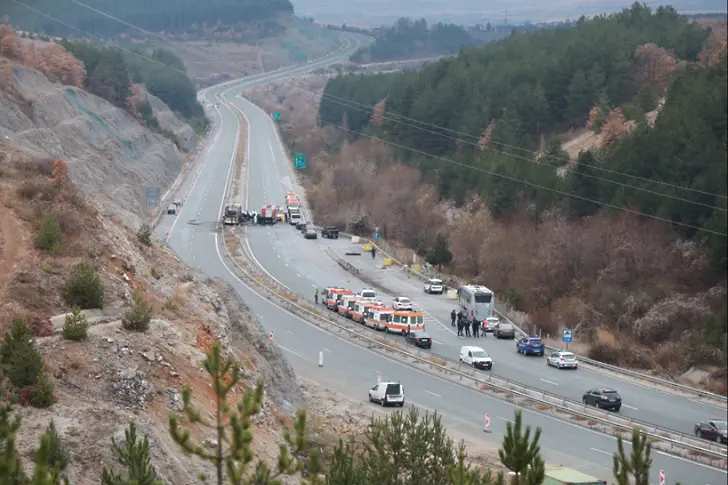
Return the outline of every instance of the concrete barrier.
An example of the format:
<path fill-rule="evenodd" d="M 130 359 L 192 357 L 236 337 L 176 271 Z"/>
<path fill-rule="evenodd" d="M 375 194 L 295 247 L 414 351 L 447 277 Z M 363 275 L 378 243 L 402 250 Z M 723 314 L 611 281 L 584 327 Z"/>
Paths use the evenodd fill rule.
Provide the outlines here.
<path fill-rule="evenodd" d="M 358 236 L 351 236 L 351 241 L 353 244 L 357 244 L 360 243 L 360 237 Z"/>
<path fill-rule="evenodd" d="M 457 299 L 457 290 L 452 289 L 448 289 L 445 294 L 446 298 L 453 300 Z"/>

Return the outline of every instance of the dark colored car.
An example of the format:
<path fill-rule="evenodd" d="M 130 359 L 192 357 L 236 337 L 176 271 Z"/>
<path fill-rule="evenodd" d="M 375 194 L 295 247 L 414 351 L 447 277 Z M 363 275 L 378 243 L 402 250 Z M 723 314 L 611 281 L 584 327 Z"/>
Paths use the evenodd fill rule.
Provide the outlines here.
<path fill-rule="evenodd" d="M 695 425 L 694 430 L 696 436 L 705 439 L 722 443 L 723 444 L 728 444 L 728 423 L 724 420 L 712 420 L 701 422 Z"/>
<path fill-rule="evenodd" d="M 505 322 L 500 321 L 494 325 L 493 329 L 493 333 L 495 337 L 499 339 L 504 338 L 515 339 L 515 328 L 511 323 Z"/>
<path fill-rule="evenodd" d="M 592 405 L 598 408 L 616 411 L 620 410 L 622 403 L 621 397 L 617 391 L 609 388 L 595 388 L 584 393 L 583 398 L 583 403 L 586 405 Z"/>
<path fill-rule="evenodd" d="M 430 349 L 432 345 L 432 340 L 426 332 L 420 331 L 414 331 L 407 334 L 405 338 L 406 342 L 422 348 Z"/>
<path fill-rule="evenodd" d="M 337 228 L 333 226 L 328 226 L 324 228 L 323 228 L 321 232 L 321 236 L 324 238 L 334 239 L 338 239 L 339 235 L 339 232 Z"/>
<path fill-rule="evenodd" d="M 543 356 L 545 352 L 545 346 L 539 337 L 532 336 L 530 337 L 524 337 L 516 343 L 518 353 L 522 353 L 525 355 L 535 354 L 538 355 Z"/>
<path fill-rule="evenodd" d="M 304 231 L 304 235 L 305 239 L 317 239 L 317 232 L 315 229 L 309 228 Z"/>
<path fill-rule="evenodd" d="M 297 223 L 296 226 L 295 226 L 297 230 L 301 231 L 305 231 L 307 228 L 307 223 L 304 221 Z"/>

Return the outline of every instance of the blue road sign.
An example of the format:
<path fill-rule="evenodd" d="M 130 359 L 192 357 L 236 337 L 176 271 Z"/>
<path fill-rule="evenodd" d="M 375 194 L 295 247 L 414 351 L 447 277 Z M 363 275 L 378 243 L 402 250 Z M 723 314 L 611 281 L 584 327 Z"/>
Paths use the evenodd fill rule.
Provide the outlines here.
<path fill-rule="evenodd" d="M 294 168 L 297 169 L 305 169 L 306 167 L 306 155 L 304 154 L 295 154 L 294 157 Z"/>
<path fill-rule="evenodd" d="M 160 188 L 147 188 L 147 194 L 146 205 L 151 207 L 158 206 L 160 202 Z"/>
<path fill-rule="evenodd" d="M 571 329 L 563 329 L 562 332 L 562 342 L 567 343 L 572 343 L 573 341 L 573 333 Z"/>
<path fill-rule="evenodd" d="M 273 118 L 275 121 L 279 121 L 281 117 L 281 113 L 279 112 L 274 112 L 273 114 Z"/>
<path fill-rule="evenodd" d="M 380 235 L 378 232 L 374 234 L 374 239 L 378 240 L 380 239 Z"/>

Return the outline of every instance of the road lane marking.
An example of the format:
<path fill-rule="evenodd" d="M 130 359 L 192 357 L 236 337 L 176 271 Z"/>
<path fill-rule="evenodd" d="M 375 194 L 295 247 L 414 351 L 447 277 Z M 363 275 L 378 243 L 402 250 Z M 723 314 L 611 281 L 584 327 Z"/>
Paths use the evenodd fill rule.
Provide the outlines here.
<path fill-rule="evenodd" d="M 557 386 L 559 385 L 558 383 L 548 380 L 541 378 L 540 380 L 543 382 Z"/>
<path fill-rule="evenodd" d="M 289 335 L 294 335 L 294 333 L 292 331 L 288 330 L 287 329 L 287 333 L 291 334 Z"/>
<path fill-rule="evenodd" d="M 327 348 L 322 348 L 323 350 L 329 352 L 329 353 L 333 353 L 334 352 Z"/>
<path fill-rule="evenodd" d="M 511 419 L 505 418 L 500 416 L 496 416 L 496 418 L 507 422 L 511 422 Z"/>
<path fill-rule="evenodd" d="M 622 407 L 623 407 L 633 410 L 638 411 L 639 409 L 635 407 L 629 405 L 623 404 L 622 403 Z"/>
<path fill-rule="evenodd" d="M 436 340 L 433 339 L 432 342 L 438 344 L 438 345 L 442 345 L 442 342 L 440 342 Z"/>
<path fill-rule="evenodd" d="M 443 397 L 439 394 L 432 392 L 428 390 L 424 390 L 424 392 L 428 393 L 439 398 L 441 398 Z"/>
<path fill-rule="evenodd" d="M 308 362 L 313 364 L 314 362 L 301 354 L 279 344 L 278 347 L 283 350 L 297 356 L 298 357 Z"/>
<path fill-rule="evenodd" d="M 599 453 L 610 456 L 613 456 L 613 453 L 607 452 L 599 449 L 593 448 L 589 448 L 592 450 Z"/>
<path fill-rule="evenodd" d="M 298 273 L 296 273 L 296 276 L 300 278 L 301 278 L 301 275 Z"/>

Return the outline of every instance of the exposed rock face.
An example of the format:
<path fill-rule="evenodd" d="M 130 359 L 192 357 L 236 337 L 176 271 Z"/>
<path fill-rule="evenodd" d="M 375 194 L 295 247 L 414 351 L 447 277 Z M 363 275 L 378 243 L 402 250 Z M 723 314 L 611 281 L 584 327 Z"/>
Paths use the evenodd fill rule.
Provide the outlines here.
<path fill-rule="evenodd" d="M 173 142 L 148 130 L 127 112 L 98 97 L 76 88 L 52 84 L 41 72 L 23 66 L 13 65 L 10 85 L 0 92 L 0 138 L 42 157 L 59 157 L 69 163 L 71 181 L 101 202 L 107 214 L 112 215 L 131 227 L 137 227 L 140 222 L 139 215 L 144 213 L 148 188 L 160 188 L 162 193 L 173 182 L 184 162 L 183 156 Z M 171 118 L 160 111 L 160 115 L 170 127 L 177 127 L 181 137 L 183 130 Z M 193 139 L 185 134 L 188 144 Z"/>

